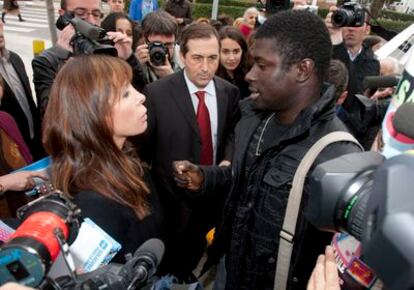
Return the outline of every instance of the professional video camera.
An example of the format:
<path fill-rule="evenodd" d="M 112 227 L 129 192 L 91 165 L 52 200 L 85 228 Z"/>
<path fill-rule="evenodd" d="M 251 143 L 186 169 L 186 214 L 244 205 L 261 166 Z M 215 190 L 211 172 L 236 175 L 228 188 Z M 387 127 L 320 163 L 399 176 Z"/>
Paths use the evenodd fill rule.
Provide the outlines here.
<path fill-rule="evenodd" d="M 332 24 L 337 27 L 359 27 L 364 25 L 365 19 L 365 8 L 359 4 L 351 2 L 345 3 L 335 11 L 333 12 L 331 20 Z"/>
<path fill-rule="evenodd" d="M 17 215 L 23 221 L 7 243 L 3 244 L 0 249 L 0 285 L 9 282 L 14 282 L 44 290 L 87 289 L 129 290 L 140 289 L 146 285 L 155 272 L 157 267 L 161 260 L 164 252 L 164 245 L 159 239 L 151 239 L 147 241 L 137 250 L 133 256 L 130 254 L 126 256 L 126 265 L 110 264 L 88 273 L 77 275 L 74 268 L 68 245 L 74 241 L 80 227 L 81 217 L 80 209 L 74 204 L 60 191 L 54 191 L 18 209 Z M 52 279 L 46 276 L 51 266 L 61 251 L 64 260 L 70 271 L 70 275 Z"/>
<path fill-rule="evenodd" d="M 105 54 L 115 56 L 118 54 L 116 48 L 112 45 L 112 41 L 108 39 L 105 30 L 97 26 L 91 24 L 85 21 L 78 17 L 74 17 L 71 13 L 66 12 L 58 18 L 56 22 L 56 26 L 59 30 L 63 30 L 67 25 L 72 24 L 75 29 L 76 33 L 71 40 L 71 44 L 73 48 L 74 55 L 79 55 L 84 54 L 88 55 L 93 54 Z"/>
<path fill-rule="evenodd" d="M 163 43 L 159 42 L 155 41 L 157 42 L 150 42 L 148 45 L 150 60 L 151 64 L 155 66 L 161 66 L 165 65 L 167 56 L 169 55 L 168 49 Z"/>
<path fill-rule="evenodd" d="M 412 195 L 414 186 L 414 155 L 405 154 L 394 157 L 385 161 L 381 154 L 374 152 L 348 154 L 321 164 L 314 171 L 310 180 L 311 195 L 305 212 L 310 222 L 320 229 L 328 231 L 341 231 L 349 233 L 362 242 L 363 261 L 373 268 L 379 277 L 390 290 L 397 290 L 414 289 L 414 231 L 413 227 L 414 211 L 414 200 Z"/>

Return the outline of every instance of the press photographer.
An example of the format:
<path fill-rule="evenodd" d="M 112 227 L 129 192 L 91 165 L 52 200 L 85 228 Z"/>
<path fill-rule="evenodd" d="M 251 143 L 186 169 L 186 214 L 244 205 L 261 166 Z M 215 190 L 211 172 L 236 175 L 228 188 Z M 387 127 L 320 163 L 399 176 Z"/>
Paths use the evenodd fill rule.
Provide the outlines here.
<path fill-rule="evenodd" d="M 175 53 L 176 43 L 177 24 L 175 20 L 171 15 L 164 11 L 155 11 L 146 15 L 142 22 L 143 40 L 144 38 L 145 43 L 139 45 L 136 50 L 135 53 L 139 61 L 143 68 L 145 83 L 148 84 L 173 73 L 180 69 Z"/>
<path fill-rule="evenodd" d="M 37 102 L 42 118 L 48 102 L 50 89 L 57 73 L 65 62 L 73 55 L 72 39 L 76 32 L 72 24 L 66 26 L 59 34 L 57 42 L 55 46 L 46 50 L 32 60 L 33 74 L 33 80 L 35 87 Z M 90 24 L 99 26 L 102 18 L 102 13 L 100 9 L 101 5 L 101 0 L 61 0 L 61 7 L 59 11 L 59 15 L 69 14 L 84 20 Z M 126 60 L 133 70 L 133 77 L 132 84 L 137 90 L 141 90 L 144 85 L 141 66 L 133 53 L 131 46 L 132 39 L 126 35 L 119 32 L 108 32 L 106 37 L 113 42 L 118 54 L 119 58 Z"/>

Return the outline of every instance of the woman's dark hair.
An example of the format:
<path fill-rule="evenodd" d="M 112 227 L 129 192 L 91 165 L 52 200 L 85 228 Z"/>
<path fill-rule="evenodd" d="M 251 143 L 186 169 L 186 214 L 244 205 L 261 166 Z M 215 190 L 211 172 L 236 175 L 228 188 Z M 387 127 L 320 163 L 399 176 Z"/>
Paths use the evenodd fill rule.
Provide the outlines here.
<path fill-rule="evenodd" d="M 242 33 L 236 28 L 232 26 L 224 26 L 219 32 L 219 38 L 220 42 L 225 39 L 230 39 L 236 42 L 240 45 L 242 52 L 241 61 L 237 68 L 234 70 L 233 75 L 235 80 L 244 80 L 245 75 L 248 71 L 249 67 L 248 66 L 248 46 L 246 41 Z M 221 77 L 227 80 L 231 79 L 231 78 L 224 66 L 220 63 L 218 70 L 216 74 Z"/>
<path fill-rule="evenodd" d="M 129 17 L 126 13 L 120 12 L 113 12 L 109 14 L 102 20 L 101 27 L 107 32 L 112 31 L 116 31 L 116 24 L 119 19 L 124 19 L 128 20 L 131 25 L 132 37 L 132 48 L 134 52 L 138 44 L 139 38 L 139 30 L 136 28 L 137 24 L 132 20 Z"/>
<path fill-rule="evenodd" d="M 62 68 L 57 75 L 51 90 L 48 104 L 44 119 L 43 140 L 44 147 L 52 159 L 51 176 L 53 186 L 62 190 L 65 194 L 73 195 L 85 190 L 92 190 L 133 209 L 139 218 L 145 217 L 149 210 L 146 201 L 146 196 L 149 190 L 143 180 L 143 171 L 138 159 L 134 154 L 132 148 L 126 144 L 121 150 L 116 144 L 113 138 L 113 129 L 112 110 L 114 103 L 118 101 L 126 87 L 130 84 L 132 77 L 131 67 L 121 59 L 104 55 L 93 55 L 89 56 L 79 56 L 68 61 Z"/>

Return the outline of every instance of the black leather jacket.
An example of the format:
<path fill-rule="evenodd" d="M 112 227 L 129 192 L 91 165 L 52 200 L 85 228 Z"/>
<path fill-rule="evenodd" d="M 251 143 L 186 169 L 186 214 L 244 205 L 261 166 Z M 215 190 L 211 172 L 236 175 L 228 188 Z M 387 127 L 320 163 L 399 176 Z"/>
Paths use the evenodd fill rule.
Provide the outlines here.
<path fill-rule="evenodd" d="M 244 172 L 245 155 L 251 138 L 262 119 L 266 117 L 266 113 L 252 110 L 252 101 L 248 99 L 242 102 L 242 118 L 236 128 L 235 147 L 231 170 L 203 167 L 205 179 L 204 192 L 210 192 L 216 185 L 225 186 L 232 186 L 223 215 L 223 222 L 209 251 L 209 259 L 205 265 L 205 269 L 216 262 L 222 254 L 226 254 L 227 281 L 225 289 L 273 289 L 279 236 L 286 208 L 288 197 L 294 174 L 300 162 L 310 147 L 323 136 L 334 131 L 346 131 L 345 127 L 335 115 L 334 87 L 325 87 L 324 92 L 320 99 L 301 112 L 290 130 L 253 162 L 248 174 Z M 305 289 L 318 254 L 323 253 L 325 246 L 330 243 L 331 235 L 317 230 L 307 222 L 302 213 L 303 208 L 309 196 L 309 184 L 305 182 L 301 211 L 299 215 L 288 285 L 288 289 Z M 314 165 L 344 154 L 361 151 L 356 145 L 348 142 L 339 142 L 330 145 L 320 154 Z"/>

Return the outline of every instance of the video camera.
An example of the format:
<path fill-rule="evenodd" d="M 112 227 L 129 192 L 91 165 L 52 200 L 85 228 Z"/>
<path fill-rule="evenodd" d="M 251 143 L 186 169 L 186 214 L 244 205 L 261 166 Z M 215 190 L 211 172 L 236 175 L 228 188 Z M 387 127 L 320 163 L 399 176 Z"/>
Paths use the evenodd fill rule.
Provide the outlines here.
<path fill-rule="evenodd" d="M 112 45 L 113 43 L 107 36 L 105 30 L 97 26 L 91 24 L 85 21 L 78 17 L 74 17 L 70 12 L 66 12 L 62 15 L 60 15 L 56 22 L 56 26 L 59 30 L 63 30 L 67 25 L 72 24 L 75 29 L 76 33 L 71 40 L 71 44 L 73 48 L 74 55 L 80 55 L 84 54 L 88 55 L 95 54 L 105 54 L 113 56 L 117 56 L 118 54 L 116 48 Z"/>
<path fill-rule="evenodd" d="M 133 256 L 130 254 L 126 256 L 126 265 L 110 264 L 88 273 L 77 275 L 74 268 L 72 259 L 70 255 L 68 243 L 72 243 L 77 235 L 81 222 L 80 209 L 73 203 L 60 191 L 54 191 L 43 196 L 19 209 L 17 213 L 22 223 L 7 243 L 3 244 L 0 249 L 0 285 L 10 282 L 14 282 L 31 287 L 37 287 L 42 290 L 87 289 L 93 290 L 97 289 L 119 290 L 126 289 L 130 290 L 143 288 L 153 275 L 162 258 L 164 251 L 164 245 L 159 239 L 151 239 L 147 241 L 137 250 Z M 53 263 L 61 252 L 71 275 L 59 277 L 54 279 L 46 277 Z"/>
<path fill-rule="evenodd" d="M 311 223 L 322 230 L 347 232 L 352 235 L 362 243 L 363 260 L 371 267 L 390 290 L 397 290 L 414 289 L 414 201 L 413 197 L 414 155 L 404 154 L 385 160 L 381 154 L 374 152 L 348 154 L 321 164 L 315 168 L 310 180 L 310 187 L 311 193 L 305 213 Z"/>
<path fill-rule="evenodd" d="M 331 20 L 332 24 L 337 27 L 359 27 L 364 25 L 365 21 L 365 9 L 361 4 L 350 2 L 345 3 L 335 11 L 333 12 Z"/>
<path fill-rule="evenodd" d="M 148 45 L 150 60 L 151 64 L 155 66 L 161 66 L 165 65 L 167 56 L 169 55 L 168 48 L 161 42 L 156 42 L 158 41 L 154 42 L 150 42 Z"/>

